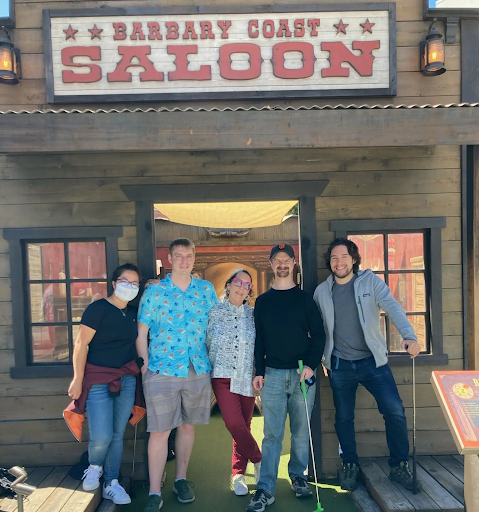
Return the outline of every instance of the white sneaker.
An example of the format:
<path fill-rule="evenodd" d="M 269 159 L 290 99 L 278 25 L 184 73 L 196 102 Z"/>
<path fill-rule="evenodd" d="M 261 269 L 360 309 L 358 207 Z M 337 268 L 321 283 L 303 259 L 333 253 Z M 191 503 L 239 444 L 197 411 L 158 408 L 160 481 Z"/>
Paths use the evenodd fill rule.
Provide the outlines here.
<path fill-rule="evenodd" d="M 83 485 L 83 490 L 88 491 L 96 490 L 100 486 L 99 480 L 103 474 L 103 467 L 94 465 L 89 465 L 89 467 L 85 470 L 82 478 L 83 482 L 82 487 Z"/>
<path fill-rule="evenodd" d="M 130 504 L 131 500 L 130 496 L 126 493 L 125 489 L 120 485 L 117 479 L 111 481 L 110 485 L 106 486 L 104 484 L 102 495 L 104 499 L 108 499 L 113 501 L 113 503 L 119 505 Z"/>
<path fill-rule="evenodd" d="M 260 479 L 261 461 L 260 462 L 254 463 L 254 478 L 257 485 Z"/>
<path fill-rule="evenodd" d="M 245 476 L 244 474 L 236 474 L 232 479 L 235 495 L 239 496 L 243 496 L 248 494 L 248 488 L 246 483 Z"/>

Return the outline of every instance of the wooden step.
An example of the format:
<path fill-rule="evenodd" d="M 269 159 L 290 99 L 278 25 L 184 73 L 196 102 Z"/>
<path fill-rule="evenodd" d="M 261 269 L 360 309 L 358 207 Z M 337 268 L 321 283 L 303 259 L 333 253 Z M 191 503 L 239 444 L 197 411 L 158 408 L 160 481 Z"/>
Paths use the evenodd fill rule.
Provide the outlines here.
<path fill-rule="evenodd" d="M 418 478 L 423 484 L 422 490 L 415 495 L 389 479 L 389 466 L 387 458 L 370 458 L 361 460 L 361 474 L 367 488 L 383 512 L 409 511 L 414 512 L 464 512 L 463 503 L 464 499 L 463 488 L 463 467 L 461 463 L 461 459 L 450 456 L 438 457 L 424 456 L 418 458 L 417 472 Z"/>

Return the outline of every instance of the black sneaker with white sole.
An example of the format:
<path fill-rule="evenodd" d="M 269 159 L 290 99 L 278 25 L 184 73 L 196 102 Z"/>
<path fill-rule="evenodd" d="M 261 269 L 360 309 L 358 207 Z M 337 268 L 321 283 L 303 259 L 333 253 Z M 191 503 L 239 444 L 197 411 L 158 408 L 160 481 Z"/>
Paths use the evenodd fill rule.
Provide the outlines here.
<path fill-rule="evenodd" d="M 275 499 L 269 492 L 263 489 L 258 489 L 253 496 L 249 504 L 246 508 L 246 512 L 263 512 L 266 508 L 268 506 L 274 503 Z"/>
<path fill-rule="evenodd" d="M 312 491 L 305 478 L 297 477 L 293 477 L 291 480 L 291 488 L 295 493 L 296 497 L 300 499 L 312 497 Z"/>

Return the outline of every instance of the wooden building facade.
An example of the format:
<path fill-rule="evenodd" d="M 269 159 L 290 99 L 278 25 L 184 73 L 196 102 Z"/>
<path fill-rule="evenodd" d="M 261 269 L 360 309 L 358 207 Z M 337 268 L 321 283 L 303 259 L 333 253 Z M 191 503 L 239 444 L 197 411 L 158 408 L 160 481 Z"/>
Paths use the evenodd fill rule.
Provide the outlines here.
<path fill-rule="evenodd" d="M 212 0 L 158 2 L 154 0 L 59 1 L 55 0 L 16 0 L 12 40 L 22 53 L 22 78 L 18 86 L 0 86 L 0 464 L 38 465 L 74 464 L 87 445 L 74 440 L 61 417 L 71 372 L 71 344 L 81 307 L 107 292 L 107 277 L 117 263 L 134 262 L 148 278 L 156 272 L 153 203 L 299 199 L 299 239 L 304 287 L 310 292 L 328 275 L 321 255 L 335 235 L 354 236 L 366 245 L 382 239 L 383 252 L 374 269 L 389 279 L 396 272 L 404 281 L 396 287 L 399 300 L 413 292 L 419 297 L 411 312 L 423 331 L 424 353 L 419 356 L 417 372 L 418 452 L 422 454 L 455 454 L 455 446 L 429 382 L 431 370 L 477 368 L 479 357 L 477 340 L 479 301 L 476 198 L 479 133 L 479 107 L 457 103 L 479 101 L 476 46 L 479 29 L 477 20 L 461 20 L 454 40 L 446 45 L 446 74 L 428 78 L 419 73 L 419 44 L 428 32 L 423 0 L 401 0 L 384 4 L 350 1 L 344 6 L 319 0 L 311 7 L 295 1 L 231 0 L 225 10 Z M 375 97 L 354 86 L 347 95 L 330 90 L 326 95 L 277 93 L 247 95 L 237 92 L 212 98 L 204 95 L 192 103 L 180 95 L 162 98 L 146 92 L 138 99 L 120 91 L 115 103 L 92 94 L 58 103 L 62 90 L 47 89 L 46 79 L 55 80 L 55 52 L 46 47 L 45 19 L 60 20 L 68 31 L 77 10 L 101 8 L 116 16 L 165 14 L 244 13 L 257 20 L 267 11 L 292 19 L 305 18 L 293 13 L 316 11 L 318 18 L 340 12 L 359 12 L 357 24 L 372 20 L 371 12 L 384 9 L 388 12 L 390 51 L 377 60 L 390 69 Z M 359 456 L 387 455 L 384 425 L 373 398 L 362 388 L 358 391 L 356 425 Z M 322 377 L 315 422 L 323 473 L 334 474 L 339 463 L 332 396 L 327 379 Z M 412 417 L 410 358 L 394 352 L 389 358 L 408 416 Z M 35 348 L 35 339 L 44 335 L 64 338 L 63 349 L 42 359 L 42 344 Z M 423 252 L 408 259 L 401 237 L 421 236 Z M 58 244 L 63 267 L 51 270 L 43 244 Z M 128 428 L 124 462 L 131 461 L 133 429 Z M 103 253 L 101 266 L 93 266 L 98 246 Z M 63 27 L 51 27 L 50 37 L 59 39 Z M 92 34 L 87 36 L 92 46 L 101 38 Z M 63 308 L 55 308 L 55 297 L 62 297 Z M 356 67 L 342 63 L 354 76 Z M 333 34 L 334 42 L 342 33 L 340 27 Z"/>

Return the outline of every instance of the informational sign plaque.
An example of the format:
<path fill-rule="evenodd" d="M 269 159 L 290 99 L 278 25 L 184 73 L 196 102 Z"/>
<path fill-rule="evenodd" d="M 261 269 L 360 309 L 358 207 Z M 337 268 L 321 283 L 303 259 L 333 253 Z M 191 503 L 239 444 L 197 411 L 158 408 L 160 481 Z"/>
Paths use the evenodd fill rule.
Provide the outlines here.
<path fill-rule="evenodd" d="M 216 99 L 376 96 L 396 95 L 396 32 L 394 3 L 356 4 L 334 4 L 328 6 L 314 5 L 236 7 L 169 7 L 147 8 L 45 10 L 43 16 L 46 75 L 48 102 L 64 102 L 146 101 Z"/>
<path fill-rule="evenodd" d="M 460 454 L 466 454 L 479 453 L 479 371 L 434 371 L 431 378 L 431 382 L 447 421 L 457 447 Z"/>

